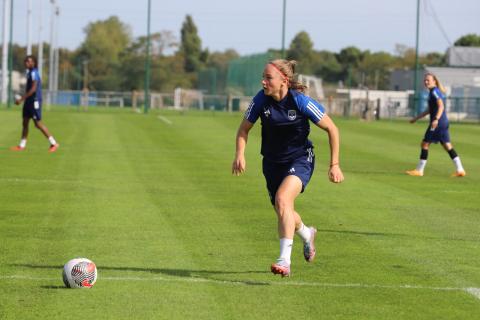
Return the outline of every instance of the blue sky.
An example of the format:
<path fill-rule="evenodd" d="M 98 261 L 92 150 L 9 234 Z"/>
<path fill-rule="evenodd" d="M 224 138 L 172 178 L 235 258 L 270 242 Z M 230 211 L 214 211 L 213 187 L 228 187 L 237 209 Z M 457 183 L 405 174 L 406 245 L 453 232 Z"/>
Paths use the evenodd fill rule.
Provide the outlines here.
<path fill-rule="evenodd" d="M 301 31 L 308 32 L 317 50 L 328 50 L 337 52 L 342 48 L 353 45 L 363 50 L 395 52 L 396 43 L 411 47 L 415 46 L 416 0 L 328 0 L 287 0 L 286 36 L 285 41 L 287 48 L 294 35 Z M 170 30 L 179 38 L 181 26 L 186 14 L 190 14 L 198 28 L 203 47 L 208 47 L 210 51 L 222 51 L 232 47 L 241 54 L 250 54 L 263 52 L 269 48 L 281 48 L 282 34 L 282 18 L 283 0 L 243 0 L 239 1 L 221 0 L 179 0 L 173 1 L 151 0 L 152 6 L 151 32 Z M 58 45 L 71 49 L 77 48 L 85 38 L 84 28 L 91 22 L 105 19 L 113 15 L 118 16 L 122 22 L 130 26 L 134 37 L 147 34 L 147 0 L 128 1 L 124 0 L 109 1 L 103 0 L 56 0 L 60 10 Z M 451 42 L 468 33 L 480 33 L 480 0 L 421 0 L 420 52 L 444 52 Z M 43 20 L 43 39 L 48 42 L 50 31 L 50 0 L 32 0 L 33 4 L 32 40 L 34 45 L 39 41 L 38 31 L 40 12 Z M 26 14 L 27 0 L 14 0 L 14 42 L 26 45 Z"/>

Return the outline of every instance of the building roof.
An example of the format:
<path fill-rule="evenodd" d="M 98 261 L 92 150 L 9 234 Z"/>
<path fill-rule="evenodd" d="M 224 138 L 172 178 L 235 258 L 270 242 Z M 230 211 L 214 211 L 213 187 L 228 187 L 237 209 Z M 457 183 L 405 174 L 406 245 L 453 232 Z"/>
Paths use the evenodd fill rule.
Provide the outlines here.
<path fill-rule="evenodd" d="M 442 67 L 430 67 L 426 66 L 425 70 L 432 73 L 436 75 L 441 83 L 445 86 L 455 87 L 458 86 L 467 86 L 480 87 L 480 68 L 464 68 Z"/>
<path fill-rule="evenodd" d="M 447 51 L 447 62 L 449 66 L 456 67 L 480 67 L 480 47 L 450 47 Z"/>

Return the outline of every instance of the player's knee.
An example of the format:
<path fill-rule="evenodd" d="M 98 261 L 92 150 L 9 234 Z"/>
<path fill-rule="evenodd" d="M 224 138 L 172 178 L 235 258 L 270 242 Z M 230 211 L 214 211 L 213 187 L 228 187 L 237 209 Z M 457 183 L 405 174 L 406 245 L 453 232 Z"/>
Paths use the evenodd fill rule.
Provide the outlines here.
<path fill-rule="evenodd" d="M 288 197 L 281 193 L 277 193 L 275 197 L 275 207 L 278 214 L 281 215 L 290 207 L 291 207 L 291 202 Z"/>

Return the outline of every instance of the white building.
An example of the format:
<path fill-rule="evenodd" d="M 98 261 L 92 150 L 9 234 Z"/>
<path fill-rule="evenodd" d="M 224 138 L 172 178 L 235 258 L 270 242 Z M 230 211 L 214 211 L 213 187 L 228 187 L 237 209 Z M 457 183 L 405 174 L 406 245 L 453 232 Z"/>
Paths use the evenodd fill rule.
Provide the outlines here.
<path fill-rule="evenodd" d="M 12 89 L 15 95 L 17 92 L 22 94 L 21 89 L 22 91 L 25 87 L 26 83 L 26 79 L 24 75 L 24 74 L 14 70 L 13 72 L 12 70 Z M 0 82 L 2 78 L 1 75 L 1 69 L 0 71 Z M 3 101 L 3 97 L 0 96 L 0 101 Z M 8 74 L 7 76 L 7 84 L 8 82 Z M 7 98 L 6 96 L 5 100 L 5 102 Z M 0 90 L 0 94 L 1 96 L 1 92 Z"/>
<path fill-rule="evenodd" d="M 364 118 L 372 117 L 381 118 L 390 118 L 410 116 L 411 109 L 409 109 L 409 98 L 413 95 L 413 91 L 395 91 L 377 90 L 355 89 L 337 89 L 337 94 L 348 102 L 349 106 L 348 115 L 356 116 L 360 116 Z"/>

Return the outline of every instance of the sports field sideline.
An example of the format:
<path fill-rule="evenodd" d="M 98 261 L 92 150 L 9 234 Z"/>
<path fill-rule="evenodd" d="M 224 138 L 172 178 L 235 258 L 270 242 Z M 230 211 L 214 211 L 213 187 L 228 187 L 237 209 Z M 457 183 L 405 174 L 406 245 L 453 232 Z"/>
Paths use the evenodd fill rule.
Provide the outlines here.
<path fill-rule="evenodd" d="M 415 168 L 426 124 L 395 121 L 362 122 L 357 119 L 335 119 L 342 138 L 341 161 L 346 180 L 338 186 L 327 181 L 328 151 L 326 135 L 313 125 L 311 134 L 317 159 L 315 173 L 306 191 L 297 201 L 297 208 L 306 222 L 318 227 L 317 258 L 313 264 L 304 263 L 299 239 L 295 238 L 291 278 L 274 277 L 268 270 L 278 253 L 275 214 L 270 205 L 261 172 L 260 141 L 260 123 L 252 130 L 247 147 L 247 173 L 239 178 L 230 175 L 236 129 L 242 117 L 241 113 L 152 111 L 146 115 L 115 109 L 92 109 L 85 113 L 72 108 L 57 108 L 45 113 L 45 122 L 61 145 L 57 152 L 49 154 L 47 140 L 32 126 L 26 151 L 13 152 L 8 149 L 18 143 L 21 127 L 21 111 L 0 109 L 0 319 L 68 319 L 83 316 L 106 319 L 479 319 L 480 310 L 480 125 L 451 123 L 452 140 L 468 173 L 465 178 L 449 178 L 455 167 L 441 146 L 432 146 L 424 177 L 409 177 L 403 171 Z M 63 263 L 75 257 L 87 257 L 97 264 L 99 279 L 91 290 L 65 289 L 61 277 Z"/>

